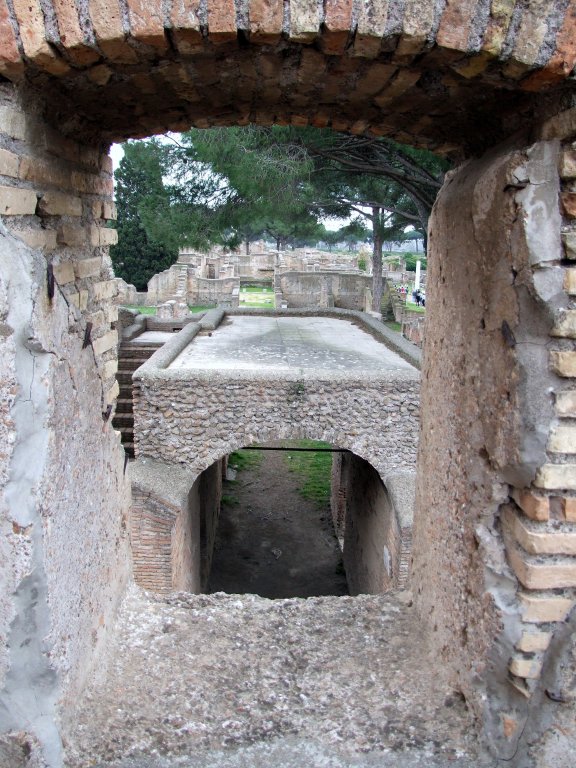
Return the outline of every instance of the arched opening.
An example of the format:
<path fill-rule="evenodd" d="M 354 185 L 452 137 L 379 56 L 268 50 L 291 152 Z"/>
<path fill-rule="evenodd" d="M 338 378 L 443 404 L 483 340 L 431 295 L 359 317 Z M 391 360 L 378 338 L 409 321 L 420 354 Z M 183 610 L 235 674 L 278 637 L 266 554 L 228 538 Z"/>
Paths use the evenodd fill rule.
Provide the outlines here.
<path fill-rule="evenodd" d="M 30 646 L 40 667 L 62 683 L 64 699 L 74 699 L 107 634 L 128 577 L 127 489 L 122 454 L 108 421 L 115 402 L 116 323 L 107 246 L 114 241 L 111 167 L 105 151 L 110 141 L 195 125 L 288 121 L 391 136 L 471 159 L 506 138 L 511 140 L 456 171 L 442 193 L 431 230 L 432 266 L 426 304 L 430 308 L 414 566 L 416 602 L 434 637 L 438 656 L 452 671 L 484 725 L 486 737 L 508 761 L 515 759 L 528 711 L 538 720 L 540 678 L 549 646 L 574 604 L 574 570 L 573 355 L 574 237 L 574 114 L 564 110 L 573 92 L 572 17 L 556 4 L 546 6 L 546 24 L 529 2 L 493 15 L 454 3 L 421 6 L 418 17 L 393 2 L 385 21 L 368 2 L 353 21 L 353 4 L 278 4 L 264 13 L 259 6 L 202 6 L 200 16 L 176 9 L 136 12 L 130 2 L 108 13 L 92 1 L 85 5 L 46 4 L 33 15 L 19 3 L 8 3 L 1 13 L 1 200 L 6 230 L 2 230 L 2 379 L 7 451 L 1 457 L 7 515 L 4 565 L 8 586 L 0 617 L 8 639 L 0 653 L 0 671 L 10 670 L 32 693 L 37 670 L 18 649 Z M 57 749 L 42 726 L 60 694 L 43 691 L 29 720 L 47 750 Z M 37 594 L 45 595 L 33 638 L 13 634 L 37 608 Z M 40 590 L 30 588 L 30 573 L 40 578 Z"/>
<path fill-rule="evenodd" d="M 279 441 L 262 446 L 245 447 L 227 457 L 228 477 L 224 485 L 211 569 L 206 586 L 206 592 L 253 593 L 270 599 L 348 594 L 341 550 L 332 521 L 331 508 L 331 489 L 332 447 L 315 441 L 297 441 L 289 443 Z"/>

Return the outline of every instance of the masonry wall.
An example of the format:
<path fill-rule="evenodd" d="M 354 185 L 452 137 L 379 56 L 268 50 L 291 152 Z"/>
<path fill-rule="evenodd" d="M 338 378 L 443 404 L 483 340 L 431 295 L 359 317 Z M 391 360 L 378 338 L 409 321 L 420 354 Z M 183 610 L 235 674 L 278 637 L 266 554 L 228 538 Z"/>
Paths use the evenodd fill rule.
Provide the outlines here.
<path fill-rule="evenodd" d="M 352 454 L 344 453 L 341 457 L 340 470 L 341 474 L 340 485 L 346 500 L 343 560 L 350 594 L 380 594 L 398 586 L 406 586 L 399 582 L 402 541 L 400 526 L 391 500 L 379 475 L 367 462 Z"/>
<path fill-rule="evenodd" d="M 326 272 L 284 272 L 276 275 L 275 284 L 276 290 L 280 290 L 289 307 L 295 308 L 316 306 L 320 305 L 322 293 L 327 291 L 333 295 L 335 307 L 360 311 L 364 309 L 364 293 L 366 288 L 371 288 L 371 277 L 364 275 L 346 274 Z"/>
<path fill-rule="evenodd" d="M 97 146 L 81 146 L 42 124 L 29 104 L 24 112 L 25 96 L 4 85 L 0 87 L 0 284 L 0 378 L 2 389 L 0 536 L 0 685 L 1 695 L 0 734 L 14 730 L 28 732 L 31 742 L 41 741 L 48 764 L 57 766 L 61 747 L 56 724 L 56 702 L 71 700 L 81 688 L 100 642 L 104 641 L 129 572 L 126 521 L 129 505 L 129 487 L 123 473 L 123 452 L 111 425 L 109 408 L 116 394 L 116 310 L 108 301 L 116 291 L 105 246 L 114 240 L 116 232 L 105 225 L 115 215 L 110 199 L 112 184 L 110 160 Z M 24 722 L 16 702 L 23 698 L 29 702 Z"/>
<path fill-rule="evenodd" d="M 535 693 L 548 647 L 574 603 L 576 572 L 572 510 L 574 499 L 572 419 L 571 388 L 573 346 L 572 273 L 561 244 L 560 182 L 558 172 L 570 159 L 555 138 L 516 150 L 502 148 L 451 173 L 435 206 L 430 232 L 426 341 L 423 371 L 422 420 L 414 540 L 414 584 L 417 607 L 430 623 L 438 660 L 453 671 L 454 679 L 483 720 L 488 740 L 500 757 L 526 764 L 524 732 L 535 738 L 547 704 Z"/>
<path fill-rule="evenodd" d="M 240 285 L 239 278 L 208 279 L 189 275 L 188 280 L 188 301 L 190 304 L 209 305 L 225 304 L 227 306 L 238 306 L 238 293 Z"/>

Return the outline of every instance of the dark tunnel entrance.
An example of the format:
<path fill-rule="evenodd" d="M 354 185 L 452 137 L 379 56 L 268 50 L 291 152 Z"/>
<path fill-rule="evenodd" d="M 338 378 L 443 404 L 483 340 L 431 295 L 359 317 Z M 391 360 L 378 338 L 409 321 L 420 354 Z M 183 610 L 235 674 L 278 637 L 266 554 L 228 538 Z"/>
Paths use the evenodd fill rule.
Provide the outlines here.
<path fill-rule="evenodd" d="M 213 556 L 206 587 L 206 592 L 250 593 L 273 599 L 348 594 L 342 551 L 331 514 L 332 448 L 328 444 L 308 440 L 276 443 L 242 449 L 229 456 L 223 488 L 221 510 L 214 542 Z"/>

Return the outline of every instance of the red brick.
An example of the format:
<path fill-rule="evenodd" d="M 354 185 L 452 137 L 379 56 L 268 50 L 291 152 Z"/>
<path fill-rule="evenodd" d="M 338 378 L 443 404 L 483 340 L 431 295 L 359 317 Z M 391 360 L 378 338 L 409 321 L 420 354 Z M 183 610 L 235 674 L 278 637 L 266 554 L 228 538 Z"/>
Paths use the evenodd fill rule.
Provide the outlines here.
<path fill-rule="evenodd" d="M 576 497 L 566 497 L 562 499 L 562 509 L 564 517 L 567 522 L 576 523 Z"/>
<path fill-rule="evenodd" d="M 357 27 L 353 48 L 351 52 L 352 56 L 359 56 L 369 58 L 376 58 L 380 50 L 382 43 L 382 38 L 386 27 L 388 4 L 380 2 L 380 0 L 367 0 L 360 5 Z"/>
<path fill-rule="evenodd" d="M 310 43 L 314 41 L 319 35 L 321 21 L 318 4 L 315 0 L 291 0 L 290 5 L 290 26 L 289 35 L 290 39 L 297 42 Z"/>
<path fill-rule="evenodd" d="M 561 196 L 562 203 L 564 211 L 567 216 L 571 218 L 576 218 L 576 193 L 568 192 L 564 192 Z"/>
<path fill-rule="evenodd" d="M 339 54 L 343 53 L 350 35 L 350 30 L 352 19 L 353 0 L 325 0 L 324 7 L 325 13 L 324 24 L 324 28 L 321 42 L 323 51 L 328 54 Z"/>
<path fill-rule="evenodd" d="M 20 36 L 26 57 L 33 61 L 36 66 L 58 76 L 70 70 L 69 65 L 55 53 L 48 43 L 45 36 L 44 17 L 39 0 L 13 0 L 14 11 L 19 25 Z"/>
<path fill-rule="evenodd" d="M 23 69 L 23 63 L 20 56 L 15 35 L 10 22 L 9 13 L 5 0 L 0 0 L 0 72 L 5 73 L 9 76 L 19 74 Z"/>
<path fill-rule="evenodd" d="M 229 42 L 237 38 L 236 17 L 236 13 L 234 0 L 208 0 L 208 35 L 210 40 L 215 43 Z"/>
<path fill-rule="evenodd" d="M 257 43 L 273 43 L 279 40 L 282 32 L 283 18 L 283 4 L 282 0 L 250 0 L 249 7 L 250 31 L 250 40 Z"/>
<path fill-rule="evenodd" d="M 74 63 L 80 65 L 87 65 L 96 62 L 100 57 L 99 53 L 85 43 L 84 36 L 80 26 L 76 5 L 68 0 L 53 0 L 52 4 L 56 15 L 61 43 L 66 47 L 67 54 Z"/>
<path fill-rule="evenodd" d="M 198 10 L 200 6 L 200 0 L 174 0 L 171 10 L 170 21 L 172 25 L 172 36 L 177 45 L 178 49 L 183 53 L 192 53 L 202 47 L 203 43 L 203 39 L 200 30 L 200 23 L 198 17 Z"/>
<path fill-rule="evenodd" d="M 435 8 L 433 3 L 423 3 L 419 0 L 406 0 L 401 37 L 397 45 L 394 60 L 403 59 L 414 56 L 421 52 L 433 27 L 434 21 Z"/>
<path fill-rule="evenodd" d="M 129 14 L 131 35 L 137 40 L 142 43 L 150 46 L 159 52 L 167 51 L 168 43 L 164 33 L 164 26 L 162 4 L 158 3 L 149 2 L 149 0 L 127 0 Z"/>
<path fill-rule="evenodd" d="M 95 35 L 99 46 L 107 58 L 113 61 L 121 63 L 135 63 L 138 59 L 137 52 L 125 41 L 122 25 L 122 17 L 118 0 L 89 0 L 89 9 Z"/>
<path fill-rule="evenodd" d="M 446 48 L 466 52 L 468 49 L 468 42 L 470 31 L 474 18 L 477 5 L 477 0 L 448 0 L 443 12 L 436 38 L 437 45 Z"/>
<path fill-rule="evenodd" d="M 545 522 L 549 520 L 550 514 L 549 497 L 536 494 L 527 489 L 518 489 L 514 488 L 511 495 L 516 503 L 528 518 L 535 521 Z"/>

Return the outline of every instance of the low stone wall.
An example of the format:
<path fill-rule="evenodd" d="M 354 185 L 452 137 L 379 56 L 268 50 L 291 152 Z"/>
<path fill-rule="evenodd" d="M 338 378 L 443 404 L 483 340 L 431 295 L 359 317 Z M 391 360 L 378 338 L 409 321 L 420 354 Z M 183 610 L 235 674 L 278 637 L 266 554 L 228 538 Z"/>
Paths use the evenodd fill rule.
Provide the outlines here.
<path fill-rule="evenodd" d="M 289 307 L 297 308 L 301 307 L 326 306 L 325 297 L 333 297 L 332 306 L 360 311 L 364 309 L 364 293 L 366 288 L 370 288 L 372 280 L 369 276 L 362 274 L 331 272 L 289 272 L 277 273 L 275 277 L 275 288 L 281 292 Z"/>
<path fill-rule="evenodd" d="M 218 279 L 210 279 L 193 276 L 189 274 L 188 279 L 187 294 L 188 303 L 194 305 L 222 305 L 233 308 L 238 308 L 239 296 L 240 281 L 237 277 Z"/>

